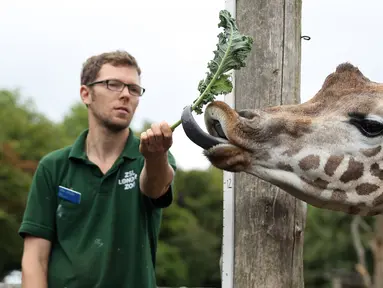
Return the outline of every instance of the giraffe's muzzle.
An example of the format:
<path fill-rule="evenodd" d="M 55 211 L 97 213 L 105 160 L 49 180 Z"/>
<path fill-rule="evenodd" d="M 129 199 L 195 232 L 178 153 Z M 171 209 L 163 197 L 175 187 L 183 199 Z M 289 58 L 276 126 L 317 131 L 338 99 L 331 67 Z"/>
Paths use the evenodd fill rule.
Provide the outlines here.
<path fill-rule="evenodd" d="M 195 120 L 192 114 L 192 107 L 189 105 L 184 108 L 181 118 L 182 126 L 188 138 L 194 143 L 202 148 L 206 150 L 210 149 L 210 148 L 219 144 L 225 144 L 229 143 L 218 120 L 214 123 L 214 127 L 219 137 L 216 137 L 207 133 L 201 129 Z"/>

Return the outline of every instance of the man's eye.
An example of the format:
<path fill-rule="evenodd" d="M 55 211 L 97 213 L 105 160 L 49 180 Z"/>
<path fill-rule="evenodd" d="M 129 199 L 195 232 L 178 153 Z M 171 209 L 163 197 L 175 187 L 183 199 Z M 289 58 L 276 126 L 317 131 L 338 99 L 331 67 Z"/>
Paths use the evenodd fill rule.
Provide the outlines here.
<path fill-rule="evenodd" d="M 133 93 L 139 94 L 140 92 L 140 88 L 138 86 L 132 85 L 130 87 L 130 91 Z"/>
<path fill-rule="evenodd" d="M 121 82 L 115 81 L 109 81 L 108 85 L 112 87 L 121 87 L 123 84 Z"/>

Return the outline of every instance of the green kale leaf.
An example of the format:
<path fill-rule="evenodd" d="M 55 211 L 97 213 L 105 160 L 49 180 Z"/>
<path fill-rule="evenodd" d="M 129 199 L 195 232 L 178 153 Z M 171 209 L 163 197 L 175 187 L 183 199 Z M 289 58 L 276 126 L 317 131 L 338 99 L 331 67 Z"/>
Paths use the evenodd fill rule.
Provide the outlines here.
<path fill-rule="evenodd" d="M 192 110 L 201 115 L 203 106 L 215 100 L 215 96 L 229 94 L 233 88 L 229 72 L 232 70 L 240 70 L 241 68 L 246 66 L 246 58 L 250 53 L 252 48 L 253 40 L 250 36 L 242 35 L 239 31 L 235 21 L 227 10 L 221 10 L 219 16 L 220 21 L 218 26 L 225 29 L 218 36 L 217 50 L 214 51 L 214 58 L 208 63 L 207 67 L 209 69 L 205 78 L 199 82 L 198 89 L 200 95 L 197 99 L 193 101 Z M 173 131 L 182 122 L 180 120 L 170 127 Z"/>

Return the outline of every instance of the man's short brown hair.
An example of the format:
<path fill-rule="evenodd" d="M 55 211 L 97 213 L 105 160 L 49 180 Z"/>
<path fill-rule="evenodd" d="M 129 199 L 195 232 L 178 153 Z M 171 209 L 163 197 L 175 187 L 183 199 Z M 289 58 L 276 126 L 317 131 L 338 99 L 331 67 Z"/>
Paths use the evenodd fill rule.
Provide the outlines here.
<path fill-rule="evenodd" d="M 96 79 L 101 68 L 105 64 L 110 64 L 114 66 L 128 66 L 136 68 L 138 75 L 141 75 L 141 70 L 136 60 L 132 55 L 125 51 L 116 50 L 118 51 L 107 52 L 97 55 L 95 55 L 87 59 L 83 65 L 81 76 L 81 85 L 85 85 L 90 83 Z"/>

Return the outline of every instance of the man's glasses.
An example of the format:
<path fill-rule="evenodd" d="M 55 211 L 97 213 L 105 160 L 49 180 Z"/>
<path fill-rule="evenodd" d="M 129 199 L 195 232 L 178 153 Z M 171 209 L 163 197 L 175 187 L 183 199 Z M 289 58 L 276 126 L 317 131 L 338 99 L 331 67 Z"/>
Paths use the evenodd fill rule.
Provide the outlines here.
<path fill-rule="evenodd" d="M 86 85 L 88 86 L 92 86 L 98 84 L 106 84 L 107 89 L 111 90 L 112 91 L 121 92 L 126 87 L 124 86 L 128 87 L 129 93 L 134 96 L 138 97 L 143 95 L 145 91 L 145 89 L 135 84 L 127 84 L 115 79 L 107 79 L 109 80 L 104 80 L 93 82 Z"/>

